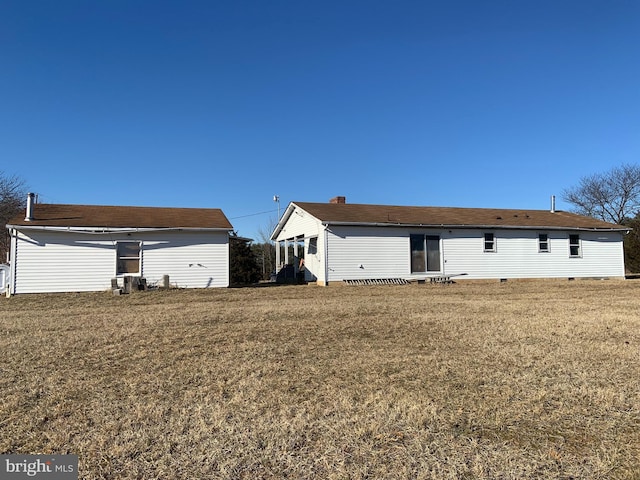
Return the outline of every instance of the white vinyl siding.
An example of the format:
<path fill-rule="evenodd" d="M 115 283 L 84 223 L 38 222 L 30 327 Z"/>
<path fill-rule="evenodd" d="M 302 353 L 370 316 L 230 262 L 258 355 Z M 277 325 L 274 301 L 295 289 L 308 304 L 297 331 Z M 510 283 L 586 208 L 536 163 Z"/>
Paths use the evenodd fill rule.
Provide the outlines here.
<path fill-rule="evenodd" d="M 164 275 L 169 275 L 171 284 L 184 288 L 228 287 L 229 255 L 228 238 L 226 233 L 206 233 L 172 232 L 155 238 L 145 240 L 143 248 L 143 273 L 148 282 L 159 282 Z"/>
<path fill-rule="evenodd" d="M 79 291 L 94 291 L 107 290 L 110 285 L 110 279 L 115 277 L 115 248 L 112 241 L 91 235 L 82 235 L 79 239 L 67 233 L 33 232 L 19 233 L 15 243 L 15 252 L 12 256 L 14 272 L 13 285 L 15 289 L 12 293 L 34 293 Z"/>
<path fill-rule="evenodd" d="M 292 239 L 295 237 L 302 236 L 306 238 L 313 237 L 319 237 L 323 231 L 323 227 L 317 219 L 307 212 L 299 207 L 295 207 L 288 220 L 287 220 L 285 228 L 280 232 L 277 238 L 278 241 L 282 241 L 286 239 Z"/>
<path fill-rule="evenodd" d="M 321 265 L 321 257 L 319 246 L 319 238 L 315 235 L 314 237 L 305 238 L 304 254 L 305 270 L 305 281 L 317 281 Z"/>
<path fill-rule="evenodd" d="M 14 263 L 13 293 L 70 292 L 109 290 L 112 278 L 116 278 L 116 242 L 121 241 L 136 241 L 142 243 L 141 258 L 142 270 L 141 275 L 151 284 L 162 281 L 163 275 L 169 275 L 171 284 L 182 288 L 227 287 L 228 283 L 229 260 L 228 251 L 228 237 L 226 232 L 155 232 L 135 234 L 135 237 L 124 234 L 101 235 L 60 232 L 27 231 L 19 233 L 12 246 Z"/>
<path fill-rule="evenodd" d="M 538 255 L 538 234 L 524 230 L 500 230 L 495 232 L 501 248 L 493 255 L 478 255 L 475 241 L 482 240 L 482 233 L 471 230 L 455 230 L 443 240 L 447 274 L 466 274 L 464 278 L 473 279 L 496 278 L 546 278 L 589 277 L 624 277 L 624 265 L 622 243 L 622 235 L 618 232 L 581 232 L 582 258 L 570 258 L 568 254 L 569 248 L 567 232 L 552 232 L 548 233 L 549 252 L 544 255 Z"/>
<path fill-rule="evenodd" d="M 404 278 L 411 277 L 410 266 L 410 246 L 409 235 L 406 229 L 398 228 L 390 228 L 333 226 L 328 234 L 329 282 L 347 279 Z"/>
<path fill-rule="evenodd" d="M 494 239 L 501 247 L 488 256 L 477 244 L 484 241 L 484 231 L 465 229 L 427 233 L 441 236 L 442 256 L 441 272 L 427 272 L 425 276 L 444 275 L 466 279 L 597 277 L 624 277 L 624 266 L 621 234 L 617 232 L 580 232 L 582 258 L 568 258 L 568 232 L 548 233 L 549 252 L 544 255 L 538 255 L 538 232 L 522 230 L 496 230 Z M 332 227 L 328 236 L 329 282 L 350 279 L 401 278 L 411 279 L 424 278 L 425 274 L 411 274 L 410 269 L 411 254 L 409 234 L 418 233 L 407 229 L 391 227 Z"/>

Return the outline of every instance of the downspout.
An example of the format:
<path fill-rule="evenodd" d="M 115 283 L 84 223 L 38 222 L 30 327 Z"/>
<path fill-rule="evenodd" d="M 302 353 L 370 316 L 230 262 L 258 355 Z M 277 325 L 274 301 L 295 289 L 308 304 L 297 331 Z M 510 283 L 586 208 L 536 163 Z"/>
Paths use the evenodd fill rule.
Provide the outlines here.
<path fill-rule="evenodd" d="M 16 281 L 17 259 L 17 233 L 18 233 L 16 229 L 11 229 L 10 238 L 11 236 L 10 245 L 10 280 L 9 287 L 6 292 L 7 296 L 9 296 L 16 293 Z"/>
<path fill-rule="evenodd" d="M 324 224 L 324 262 L 325 266 L 324 275 L 324 286 L 328 286 L 329 284 L 328 278 L 329 274 L 328 250 L 328 225 Z"/>
<path fill-rule="evenodd" d="M 226 255 L 226 287 L 228 288 L 230 285 L 230 261 L 231 263 L 230 256 L 230 243 L 231 245 L 230 239 L 230 235 L 228 231 L 227 234 Z M 263 250 L 263 254 L 264 256 L 264 252 Z"/>
<path fill-rule="evenodd" d="M 445 250 L 444 246 L 445 242 L 445 235 L 443 234 L 440 238 L 441 245 L 442 263 L 442 276 L 446 278 L 446 270 L 445 272 L 446 266 L 445 268 L 446 263 Z"/>

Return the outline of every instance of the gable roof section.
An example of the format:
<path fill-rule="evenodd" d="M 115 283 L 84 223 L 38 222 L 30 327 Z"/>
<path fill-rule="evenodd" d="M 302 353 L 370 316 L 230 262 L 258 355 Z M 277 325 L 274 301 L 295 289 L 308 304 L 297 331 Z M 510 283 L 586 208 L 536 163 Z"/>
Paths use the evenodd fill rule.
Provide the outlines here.
<path fill-rule="evenodd" d="M 458 228 L 467 227 L 538 229 L 563 229 L 617 231 L 626 231 L 630 228 L 563 211 L 561 211 L 504 209 L 441 207 L 400 206 L 336 203 L 291 202 L 326 224 L 393 226 L 421 226 Z"/>
<path fill-rule="evenodd" d="M 232 225 L 220 209 L 143 207 L 48 204 L 34 204 L 33 209 L 34 220 L 26 221 L 23 215 L 14 217 L 9 223 L 12 227 L 39 227 L 78 228 L 82 227 L 112 229 L 140 228 L 151 229 L 209 229 L 232 230 Z"/>

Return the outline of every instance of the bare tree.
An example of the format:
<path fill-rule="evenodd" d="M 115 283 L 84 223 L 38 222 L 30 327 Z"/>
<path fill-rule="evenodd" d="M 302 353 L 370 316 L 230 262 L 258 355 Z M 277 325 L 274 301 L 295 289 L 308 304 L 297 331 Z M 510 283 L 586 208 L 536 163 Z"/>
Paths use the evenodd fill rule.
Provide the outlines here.
<path fill-rule="evenodd" d="M 253 245 L 253 246 L 258 263 L 261 269 L 262 278 L 266 280 L 270 278 L 271 273 L 275 271 L 275 245 L 271 242 L 270 237 L 276 225 L 278 220 L 273 218 L 269 218 L 268 223 L 258 229 L 258 233 L 260 242 Z"/>
<path fill-rule="evenodd" d="M 9 250 L 9 237 L 6 229 L 6 225 L 9 220 L 20 212 L 25 207 L 27 190 L 24 181 L 16 176 L 10 176 L 1 171 L 0 172 L 0 263 L 4 261 Z"/>
<path fill-rule="evenodd" d="M 616 167 L 604 173 L 590 175 L 582 178 L 577 186 L 564 190 L 562 196 L 565 201 L 575 206 L 576 213 L 598 218 L 605 221 L 619 224 L 627 222 L 638 214 L 640 207 L 640 165 L 625 164 L 620 167 Z"/>

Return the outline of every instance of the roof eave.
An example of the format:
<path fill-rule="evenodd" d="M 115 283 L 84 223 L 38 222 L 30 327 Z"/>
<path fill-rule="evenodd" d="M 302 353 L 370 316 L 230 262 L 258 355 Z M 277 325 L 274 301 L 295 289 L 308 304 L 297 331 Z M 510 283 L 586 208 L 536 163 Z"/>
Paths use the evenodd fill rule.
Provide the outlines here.
<path fill-rule="evenodd" d="M 321 221 L 322 224 L 328 226 L 332 225 L 345 226 L 389 227 L 433 228 L 456 229 L 468 228 L 487 229 L 548 230 L 567 230 L 600 232 L 609 231 L 628 232 L 633 229 L 627 227 L 615 228 L 582 227 L 560 226 L 528 226 L 506 225 L 484 224 L 428 224 L 406 223 L 370 222 L 356 222 L 334 221 Z"/>
<path fill-rule="evenodd" d="M 300 208 L 294 202 L 290 202 L 283 213 L 281 218 L 279 218 L 277 223 L 270 237 L 269 237 L 271 241 L 276 241 L 277 237 L 282 231 L 284 226 L 295 209 L 296 208 Z"/>
<path fill-rule="evenodd" d="M 170 231 L 201 231 L 224 232 L 230 232 L 234 229 L 223 227 L 109 227 L 87 226 L 62 226 L 40 225 L 29 225 L 7 224 L 7 229 L 22 230 L 34 230 L 79 233 L 95 234 L 118 233 L 132 233 L 147 232 Z"/>

